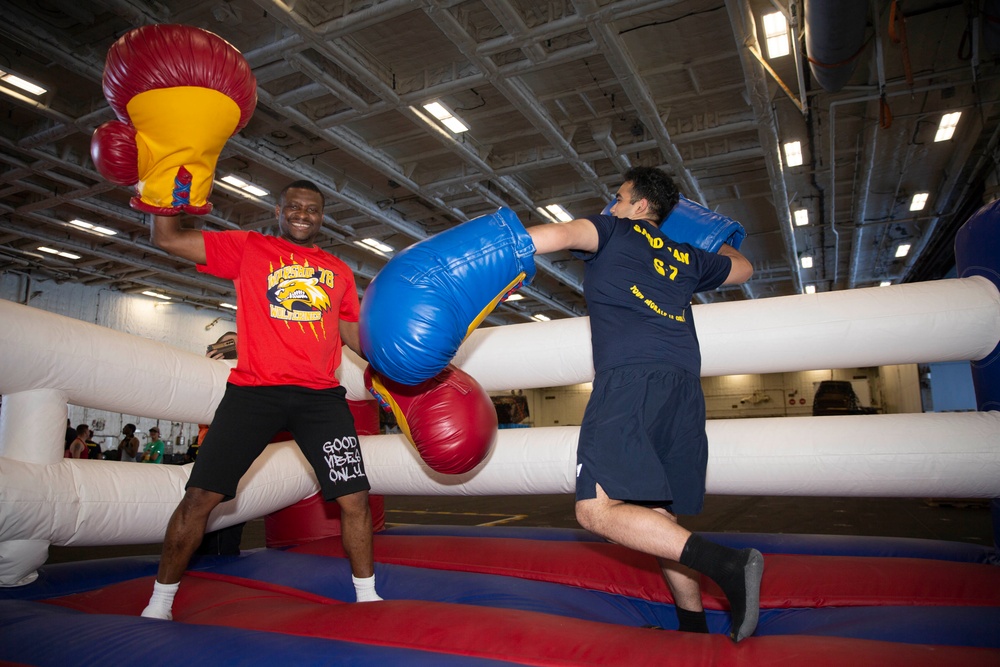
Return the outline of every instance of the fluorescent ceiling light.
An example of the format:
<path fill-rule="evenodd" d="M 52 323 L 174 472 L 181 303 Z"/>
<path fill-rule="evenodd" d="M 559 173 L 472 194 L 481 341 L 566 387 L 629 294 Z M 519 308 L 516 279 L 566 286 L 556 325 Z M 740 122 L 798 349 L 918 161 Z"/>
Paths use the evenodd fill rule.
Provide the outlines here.
<path fill-rule="evenodd" d="M 424 105 L 424 108 L 436 118 L 440 120 L 451 116 L 451 113 L 439 102 L 432 102 Z"/>
<path fill-rule="evenodd" d="M 801 150 L 801 143 L 798 141 L 792 141 L 784 144 L 785 153 L 787 166 L 794 167 L 803 164 L 803 158 Z"/>
<path fill-rule="evenodd" d="M 910 211 L 918 211 L 924 209 L 930 193 L 925 192 L 915 193 L 911 201 L 910 207 Z"/>
<path fill-rule="evenodd" d="M 117 231 L 106 227 L 98 226 L 83 220 L 78 219 L 74 219 L 69 221 L 70 224 L 90 232 L 101 235 L 108 236 L 117 235 Z"/>
<path fill-rule="evenodd" d="M 458 134 L 468 131 L 469 127 L 460 120 L 451 110 L 442 103 L 438 101 L 434 101 L 423 105 L 423 108 L 427 111 L 454 133 Z"/>
<path fill-rule="evenodd" d="M 789 45 L 787 21 L 782 13 L 778 12 L 762 15 L 762 21 L 765 35 L 768 58 L 776 58 L 787 55 L 790 53 Z"/>
<path fill-rule="evenodd" d="M 892 284 L 891 281 L 882 281 L 879 283 L 879 287 L 886 287 L 891 285 Z"/>
<path fill-rule="evenodd" d="M 813 267 L 813 260 L 812 256 L 802 256 L 800 262 L 801 260 L 801 265 L 803 269 L 808 269 Z"/>
<path fill-rule="evenodd" d="M 243 189 L 251 194 L 259 197 L 263 197 L 269 194 L 267 190 L 259 187 L 252 184 L 247 184 Z"/>
<path fill-rule="evenodd" d="M 365 240 L 356 240 L 352 242 L 357 246 L 377 255 L 388 259 L 389 255 L 370 244 L 365 242 Z"/>
<path fill-rule="evenodd" d="M 935 135 L 934 142 L 939 142 L 951 139 L 954 133 L 961 116 L 961 112 L 954 112 L 943 115 Z"/>
<path fill-rule="evenodd" d="M 804 292 L 807 294 L 813 294 L 817 291 L 815 285 L 805 285 Z"/>
<path fill-rule="evenodd" d="M 794 211 L 794 221 L 796 226 L 804 226 L 809 224 L 808 210 L 803 208 Z"/>
<path fill-rule="evenodd" d="M 393 247 L 378 240 L 371 238 L 365 238 L 360 242 L 366 245 L 381 251 L 385 253 L 390 253 L 394 251 Z"/>
<path fill-rule="evenodd" d="M 904 257 L 908 254 L 912 244 L 900 244 L 897 248 L 895 253 L 895 257 L 898 258 Z"/>
<path fill-rule="evenodd" d="M 227 303 L 223 302 L 219 304 L 220 307 L 233 310 L 237 310 L 237 306 Z"/>
<path fill-rule="evenodd" d="M 544 207 L 536 207 L 536 211 L 544 218 L 548 221 L 553 223 L 557 222 L 554 216 Z"/>
<path fill-rule="evenodd" d="M 519 293 L 514 293 L 507 296 L 504 300 L 508 302 L 517 301 L 521 300 L 525 297 Z"/>
<path fill-rule="evenodd" d="M 450 117 L 440 120 L 444 125 L 455 134 L 459 134 L 468 131 L 469 128 L 456 117 Z"/>
<path fill-rule="evenodd" d="M 561 205 L 553 204 L 545 207 L 548 212 L 559 222 L 568 222 L 574 219 L 572 215 L 563 207 Z"/>
<path fill-rule="evenodd" d="M 533 319 L 537 321 L 542 322 L 550 321 L 550 318 L 543 314 L 539 313 L 532 316 L 532 320 Z"/>
<path fill-rule="evenodd" d="M 0 79 L 9 84 L 36 96 L 46 93 L 46 89 L 31 82 L 21 77 L 6 71 L 0 69 Z"/>
<path fill-rule="evenodd" d="M 37 248 L 39 251 L 69 259 L 73 260 L 77 260 L 82 257 L 79 255 L 51 248 L 49 247 L 41 246 Z"/>
<path fill-rule="evenodd" d="M 142 294 L 148 296 L 163 300 L 171 300 L 171 297 L 166 295 L 151 291 L 142 291 Z"/>
<path fill-rule="evenodd" d="M 221 178 L 220 180 L 232 186 L 249 194 L 259 197 L 263 197 L 268 195 L 269 191 L 230 174 Z"/>

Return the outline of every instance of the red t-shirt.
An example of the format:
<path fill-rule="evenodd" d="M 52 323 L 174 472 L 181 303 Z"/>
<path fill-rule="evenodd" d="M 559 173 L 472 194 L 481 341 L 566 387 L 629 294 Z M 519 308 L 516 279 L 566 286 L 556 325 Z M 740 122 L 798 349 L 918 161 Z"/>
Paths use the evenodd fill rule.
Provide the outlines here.
<path fill-rule="evenodd" d="M 237 366 L 230 372 L 229 382 L 243 386 L 297 385 L 317 389 L 336 387 L 339 383 L 334 374 L 341 361 L 340 321 L 358 322 L 359 302 L 354 275 L 345 263 L 321 249 L 300 246 L 280 238 L 247 231 L 202 232 L 206 249 L 207 264 L 198 266 L 198 271 L 233 280 L 237 296 Z"/>

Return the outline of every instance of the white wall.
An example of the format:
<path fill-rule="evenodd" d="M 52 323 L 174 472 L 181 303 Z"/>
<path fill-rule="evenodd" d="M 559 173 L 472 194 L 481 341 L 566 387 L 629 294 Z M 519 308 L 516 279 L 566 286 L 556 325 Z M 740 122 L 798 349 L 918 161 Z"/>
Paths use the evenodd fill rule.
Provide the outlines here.
<path fill-rule="evenodd" d="M 708 419 L 811 416 L 815 388 L 822 380 L 843 380 L 851 382 L 863 406 L 876 408 L 880 413 L 922 413 L 915 364 L 874 368 L 860 368 L 761 374 L 728 375 L 702 378 Z M 526 422 L 536 426 L 580 425 L 590 393 L 590 383 L 573 386 L 524 390 L 529 403 L 530 417 Z"/>

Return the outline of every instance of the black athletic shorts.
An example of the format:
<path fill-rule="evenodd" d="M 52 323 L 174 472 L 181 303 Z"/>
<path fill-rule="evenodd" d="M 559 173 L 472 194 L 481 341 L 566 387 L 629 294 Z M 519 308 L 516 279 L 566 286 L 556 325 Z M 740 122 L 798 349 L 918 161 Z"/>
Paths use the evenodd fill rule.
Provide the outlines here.
<path fill-rule="evenodd" d="M 284 430 L 290 431 L 300 449 L 315 471 L 325 500 L 332 500 L 340 496 L 371 489 L 365 471 L 353 418 L 345 398 L 346 390 L 342 387 L 320 390 L 297 386 L 279 386 L 249 387 L 227 384 L 224 396 L 216 412 L 193 468 L 187 486 L 220 493 L 228 499 L 235 497 L 239 481 L 275 435 Z"/>
<path fill-rule="evenodd" d="M 705 428 L 705 405 L 700 379 L 688 372 L 666 364 L 634 364 L 615 368 L 597 375 L 581 428 L 577 460 L 577 500 L 596 498 L 596 483 L 600 485 L 609 498 L 649 506 L 659 506 L 678 514 L 695 514 L 701 511 L 704 500 L 708 450 Z"/>

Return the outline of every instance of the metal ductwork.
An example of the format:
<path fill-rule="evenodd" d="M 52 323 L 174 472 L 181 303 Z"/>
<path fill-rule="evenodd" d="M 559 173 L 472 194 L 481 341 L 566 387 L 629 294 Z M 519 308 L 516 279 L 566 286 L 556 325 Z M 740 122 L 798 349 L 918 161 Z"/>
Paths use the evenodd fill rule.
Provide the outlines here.
<path fill-rule="evenodd" d="M 804 5 L 806 53 L 813 78 L 826 91 L 837 92 L 847 84 L 856 69 L 865 45 L 865 36 L 869 7 L 869 0 L 806 0 Z"/>

